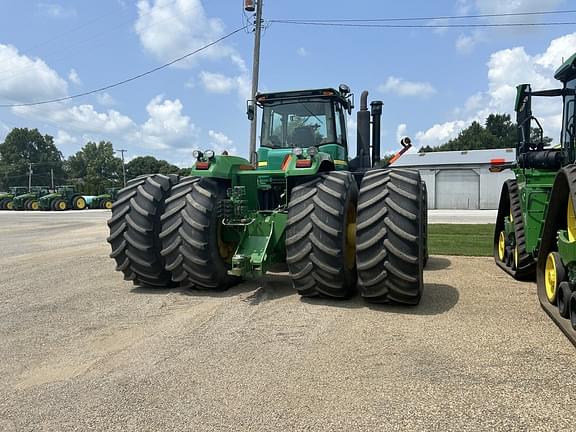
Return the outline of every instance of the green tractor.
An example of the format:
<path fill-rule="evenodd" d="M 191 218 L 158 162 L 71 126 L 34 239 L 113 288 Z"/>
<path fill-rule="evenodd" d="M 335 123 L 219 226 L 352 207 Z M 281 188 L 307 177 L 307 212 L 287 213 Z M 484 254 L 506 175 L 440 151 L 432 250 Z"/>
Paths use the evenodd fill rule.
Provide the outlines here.
<path fill-rule="evenodd" d="M 249 105 L 249 119 L 257 107 L 262 109 L 261 143 L 253 162 L 225 153 L 217 156 L 213 150 L 194 151 L 195 162 L 188 177 L 156 174 L 136 178 L 119 192 L 109 221 L 111 253 L 124 277 L 138 285 L 162 287 L 178 284 L 202 290 L 223 290 L 245 279 L 260 277 L 275 264 L 287 264 L 290 279 L 300 295 L 348 298 L 357 291 L 369 302 L 418 305 L 423 291 L 423 269 L 426 253 L 425 186 L 416 170 L 375 168 L 380 162 L 380 118 L 383 102 L 373 101 L 369 111 L 367 104 L 368 92 L 363 92 L 357 119 L 357 157 L 349 161 L 345 117 L 353 110 L 353 96 L 345 84 L 337 90 L 330 88 L 260 94 Z M 372 115 L 372 147 L 369 141 Z"/>
<path fill-rule="evenodd" d="M 20 195 L 13 197 L 13 210 L 36 210 L 40 209 L 38 199 L 41 197 L 46 195 L 50 193 L 48 186 L 33 186 L 30 191 Z"/>
<path fill-rule="evenodd" d="M 87 202 L 88 208 L 93 209 L 108 209 L 108 210 L 112 209 L 113 202 L 115 201 L 117 195 L 120 188 L 110 188 L 106 189 L 106 193 L 101 195 L 93 196 L 88 199 L 85 197 Z"/>
<path fill-rule="evenodd" d="M 28 191 L 27 187 L 16 186 L 9 188 L 9 192 L 0 192 L 0 210 L 13 210 L 14 206 L 13 205 L 13 201 L 14 197 L 22 194 Z"/>
<path fill-rule="evenodd" d="M 76 187 L 72 185 L 66 185 L 62 186 L 57 186 L 56 191 L 44 196 L 39 199 L 39 206 L 41 210 L 49 210 L 62 211 L 70 209 L 78 210 L 82 210 L 87 208 L 86 200 L 81 194 L 77 192 Z"/>
<path fill-rule="evenodd" d="M 555 78 L 563 84 L 561 89 L 534 91 L 529 84 L 518 85 L 515 109 L 517 114 L 518 134 L 516 163 L 509 165 L 494 165 L 492 171 L 512 168 L 516 179 L 506 181 L 503 186 L 499 205 L 494 238 L 494 257 L 497 264 L 516 279 L 533 279 L 536 275 L 538 298 L 543 308 L 576 346 L 576 218 L 575 213 L 576 191 L 576 133 L 574 110 L 576 99 L 576 53 L 566 61 L 555 73 Z M 560 146 L 544 148 L 542 126 L 532 114 L 532 97 L 563 97 L 563 116 Z M 536 138 L 533 132 L 533 123 L 539 133 Z"/>

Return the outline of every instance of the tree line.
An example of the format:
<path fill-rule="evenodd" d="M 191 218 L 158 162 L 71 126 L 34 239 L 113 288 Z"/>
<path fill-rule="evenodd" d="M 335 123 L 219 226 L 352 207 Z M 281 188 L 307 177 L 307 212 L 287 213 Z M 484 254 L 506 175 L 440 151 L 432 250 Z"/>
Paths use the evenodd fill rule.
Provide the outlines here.
<path fill-rule="evenodd" d="M 28 186 L 30 168 L 32 172 L 32 186 L 50 186 L 53 178 L 55 185 L 72 184 L 82 193 L 92 195 L 103 193 L 109 187 L 122 187 L 123 181 L 122 159 L 116 156 L 111 141 L 88 142 L 77 152 L 66 159 L 55 144 L 53 136 L 41 134 L 38 129 L 14 128 L 8 134 L 0 145 L 0 190 L 6 190 L 12 186 Z M 151 156 L 141 156 L 130 160 L 125 166 L 126 179 L 129 180 L 140 175 L 152 173 L 175 174 L 187 174 L 188 169 L 182 169 L 163 160 L 159 160 Z"/>

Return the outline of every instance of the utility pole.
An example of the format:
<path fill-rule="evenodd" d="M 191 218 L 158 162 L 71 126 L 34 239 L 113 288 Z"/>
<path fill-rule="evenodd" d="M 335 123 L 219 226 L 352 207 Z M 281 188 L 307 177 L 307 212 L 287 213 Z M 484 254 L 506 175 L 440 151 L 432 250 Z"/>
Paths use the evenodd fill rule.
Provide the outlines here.
<path fill-rule="evenodd" d="M 251 97 L 255 104 L 255 98 L 258 90 L 259 68 L 260 48 L 262 21 L 263 0 L 254 0 L 256 7 L 255 33 L 253 59 L 252 82 Z M 251 163 L 255 163 L 256 142 L 257 134 L 257 108 L 254 104 L 254 114 L 251 122 L 250 137 L 250 152 L 249 156 Z M 250 10 L 248 7 L 249 0 L 245 4 L 245 9 Z M 252 9 L 255 6 L 251 5 Z"/>
<path fill-rule="evenodd" d="M 53 168 L 51 168 L 51 187 L 53 191 L 54 189 L 54 177 Z"/>
<path fill-rule="evenodd" d="M 122 163 L 123 182 L 123 187 L 126 187 L 126 175 L 125 170 L 124 153 L 128 151 L 124 149 L 121 149 L 116 151 L 121 153 Z"/>
<path fill-rule="evenodd" d="M 31 190 L 32 174 L 33 174 L 32 167 L 33 164 L 31 163 L 29 163 L 29 171 L 28 188 L 28 192 L 32 191 Z"/>

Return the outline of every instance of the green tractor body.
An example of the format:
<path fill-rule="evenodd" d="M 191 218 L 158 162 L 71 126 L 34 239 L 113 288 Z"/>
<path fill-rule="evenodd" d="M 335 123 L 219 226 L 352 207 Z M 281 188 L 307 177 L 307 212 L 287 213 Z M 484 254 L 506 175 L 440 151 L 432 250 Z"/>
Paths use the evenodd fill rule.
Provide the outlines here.
<path fill-rule="evenodd" d="M 55 192 L 42 196 L 38 201 L 40 209 L 47 211 L 49 210 L 62 211 L 70 209 L 81 210 L 87 208 L 86 201 L 82 195 L 78 193 L 75 186 L 71 185 L 65 185 L 63 186 L 57 186 Z"/>
<path fill-rule="evenodd" d="M 353 108 L 352 97 L 346 85 L 337 90 L 329 88 L 299 91 L 258 94 L 254 103 L 262 110 L 261 145 L 252 161 L 228 154 L 216 155 L 212 150 L 193 152 L 196 160 L 188 177 L 153 175 L 136 178 L 119 192 L 109 223 L 112 256 L 127 279 L 141 285 L 164 286 L 175 283 L 200 289 L 225 289 L 244 279 L 260 277 L 274 265 L 286 264 L 295 289 L 304 296 L 350 297 L 357 288 L 368 301 L 418 304 L 422 293 L 425 252 L 425 186 L 416 170 L 372 168 L 379 162 L 381 101 L 372 102 L 372 112 L 367 109 L 367 92 L 363 92 L 358 119 L 357 157 L 349 160 L 345 117 Z M 372 147 L 370 145 L 370 116 L 373 123 Z"/>
<path fill-rule="evenodd" d="M 110 188 L 106 190 L 106 193 L 100 195 L 88 197 L 85 197 L 88 208 L 93 209 L 111 209 L 120 188 Z"/>
<path fill-rule="evenodd" d="M 14 187 L 10 187 L 8 192 L 0 192 L 0 210 L 12 210 L 14 207 L 13 201 L 14 197 L 28 192 L 28 187 L 23 187 L 18 186 Z"/>
<path fill-rule="evenodd" d="M 574 205 L 576 201 L 576 131 L 574 119 L 576 95 L 576 53 L 558 69 L 554 77 L 563 84 L 560 89 L 533 91 L 528 83 L 517 86 L 516 108 L 518 129 L 517 161 L 509 166 L 495 165 L 493 171 L 511 167 L 516 177 L 504 183 L 501 195 L 494 238 L 494 257 L 497 264 L 517 279 L 530 279 L 536 277 L 539 301 L 544 309 L 569 338 L 576 345 L 576 237 L 576 221 Z M 543 144 L 543 132 L 540 123 L 532 114 L 532 97 L 562 97 L 563 115 L 560 145 L 546 148 Z"/>
<path fill-rule="evenodd" d="M 33 186 L 30 192 L 13 197 L 13 210 L 39 210 L 39 204 L 38 199 L 50 193 L 48 186 Z"/>

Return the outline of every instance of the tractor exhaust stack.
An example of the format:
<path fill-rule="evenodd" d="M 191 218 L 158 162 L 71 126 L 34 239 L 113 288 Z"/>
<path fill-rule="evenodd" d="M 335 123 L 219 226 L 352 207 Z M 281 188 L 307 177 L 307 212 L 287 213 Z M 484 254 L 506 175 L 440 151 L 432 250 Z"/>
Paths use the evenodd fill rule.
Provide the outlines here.
<path fill-rule="evenodd" d="M 376 166 L 376 165 L 380 160 L 381 138 L 381 118 L 383 101 L 374 101 L 369 105 L 371 106 L 372 124 L 372 166 Z"/>
<path fill-rule="evenodd" d="M 368 91 L 363 91 L 360 98 L 360 109 L 357 113 L 357 156 L 359 163 L 359 169 L 367 169 L 371 167 L 370 154 L 370 112 L 367 106 Z"/>

